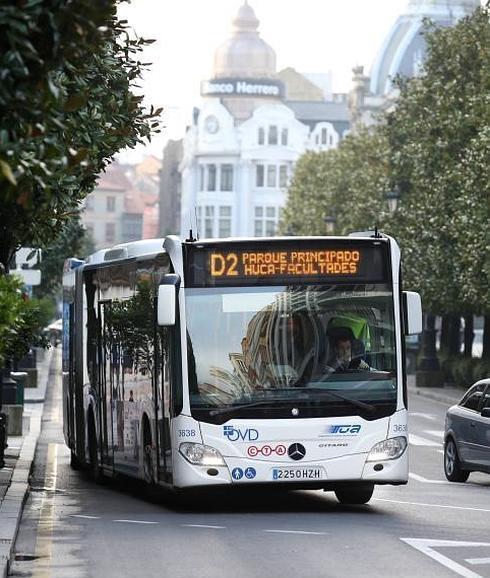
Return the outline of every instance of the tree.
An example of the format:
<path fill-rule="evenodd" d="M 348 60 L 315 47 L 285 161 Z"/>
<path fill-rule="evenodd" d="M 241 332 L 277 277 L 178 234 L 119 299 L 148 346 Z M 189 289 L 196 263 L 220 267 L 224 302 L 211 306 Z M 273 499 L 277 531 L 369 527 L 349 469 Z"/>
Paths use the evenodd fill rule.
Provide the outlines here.
<path fill-rule="evenodd" d="M 347 234 L 356 230 L 368 230 L 380 225 L 387 220 L 384 195 L 390 187 L 387 142 L 383 134 L 376 128 L 363 128 L 357 133 L 349 135 L 341 142 L 338 148 L 319 153 L 309 152 L 302 156 L 298 161 L 289 191 L 281 225 L 281 231 L 286 232 L 290 229 L 296 234 L 316 234 L 323 235 L 326 231 L 324 219 L 327 215 L 336 218 L 336 234 Z"/>
<path fill-rule="evenodd" d="M 393 179 L 401 184 L 402 202 L 397 215 L 397 232 L 405 248 L 406 270 L 410 284 L 420 288 L 426 307 L 432 312 L 445 316 L 442 340 L 450 354 L 457 350 L 461 314 L 490 314 L 489 285 L 490 272 L 489 251 L 490 246 L 488 193 L 490 182 L 489 156 L 490 106 L 488 99 L 490 91 L 490 15 L 488 7 L 479 9 L 452 28 L 437 29 L 429 25 L 426 33 L 427 53 L 422 75 L 419 79 L 398 79 L 397 83 L 400 93 L 396 108 L 388 115 L 384 130 L 389 142 Z M 490 354 L 488 335 L 486 355 Z"/>
<path fill-rule="evenodd" d="M 130 37 L 126 23 L 117 19 L 116 10 L 119 0 L 94 1 L 90 0 L 28 0 L 21 3 L 9 0 L 0 6 L 0 68 L 3 72 L 0 87 L 0 178 L 1 195 L 0 212 L 0 262 L 7 266 L 14 251 L 20 246 L 40 246 L 51 240 L 83 199 L 94 187 L 97 176 L 121 148 L 134 146 L 156 129 L 158 124 L 155 119 L 161 110 L 145 112 L 141 103 L 143 97 L 134 94 L 135 83 L 145 66 L 136 57 L 149 41 Z"/>
<path fill-rule="evenodd" d="M 488 133 L 490 129 L 490 106 L 488 100 L 490 89 L 490 26 L 488 9 L 478 9 L 474 14 L 461 20 L 455 27 L 447 29 L 429 28 L 426 36 L 428 52 L 420 79 L 398 79 L 400 93 L 395 110 L 387 116 L 385 129 L 390 145 L 393 178 L 401 184 L 402 202 L 397 216 L 399 234 L 407 248 L 407 272 L 415 286 L 419 286 L 430 309 L 437 313 L 461 313 L 468 309 L 477 314 L 488 312 L 488 251 L 489 235 L 480 226 L 489 219 L 488 191 L 490 176 L 488 164 Z"/>
<path fill-rule="evenodd" d="M 95 250 L 93 240 L 81 223 L 79 214 L 77 213 L 70 220 L 66 222 L 63 229 L 53 242 L 42 248 L 42 258 L 39 268 L 41 271 L 41 285 L 34 290 L 37 297 L 47 297 L 54 298 L 59 292 L 62 281 L 63 266 L 64 262 L 67 257 L 74 257 L 83 259 Z"/>
<path fill-rule="evenodd" d="M 44 321 L 41 314 L 41 304 L 36 300 L 27 299 L 24 294 L 22 283 L 16 276 L 0 276 L 0 368 L 11 360 L 18 360 L 25 356 L 32 345 L 47 346 L 47 341 L 42 332 Z"/>

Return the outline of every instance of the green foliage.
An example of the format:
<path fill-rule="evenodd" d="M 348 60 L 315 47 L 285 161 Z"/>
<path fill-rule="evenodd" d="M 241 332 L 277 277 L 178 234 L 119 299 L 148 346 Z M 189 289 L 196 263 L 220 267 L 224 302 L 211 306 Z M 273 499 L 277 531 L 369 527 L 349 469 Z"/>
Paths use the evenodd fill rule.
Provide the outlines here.
<path fill-rule="evenodd" d="M 300 158 L 296 166 L 281 224 L 281 233 L 290 230 L 295 234 L 311 234 L 324 235 L 326 231 L 324 219 L 327 215 L 337 219 L 335 234 L 344 234 L 357 230 L 373 229 L 375 225 L 379 225 L 386 215 L 384 195 L 389 186 L 387 159 L 387 142 L 379 130 L 364 128 L 354 135 L 347 136 L 340 144 L 338 148 L 322 152 L 308 152 Z"/>
<path fill-rule="evenodd" d="M 490 307 L 489 292 L 490 257 L 489 204 L 490 172 L 488 161 L 490 157 L 490 29 L 488 9 L 480 9 L 450 29 L 428 29 L 427 40 L 427 54 L 422 77 L 413 80 L 399 79 L 397 83 L 400 93 L 395 110 L 389 114 L 383 130 L 390 145 L 390 159 L 393 180 L 400 185 L 402 203 L 397 214 L 397 232 L 405 251 L 406 276 L 411 285 L 420 288 L 426 306 L 435 313 L 460 312 L 487 313 Z"/>
<path fill-rule="evenodd" d="M 144 67 L 137 56 L 149 41 L 131 36 L 127 24 L 117 19 L 116 10 L 119 0 L 96 2 L 92 0 L 30 0 L 23 2 L 8 0 L 0 5 L 0 68 L 3 72 L 0 87 L 0 261 L 6 265 L 13 252 L 20 246 L 42 246 L 49 242 L 95 185 L 97 176 L 120 149 L 139 143 L 158 127 L 157 117 L 161 110 L 146 112 L 141 105 L 142 97 L 132 93 Z"/>
<path fill-rule="evenodd" d="M 443 360 L 441 365 L 445 375 L 445 381 L 460 386 L 465 389 L 472 385 L 475 382 L 481 379 L 486 378 L 490 375 L 490 360 L 477 358 L 466 357 L 462 355 L 458 355 L 449 357 Z"/>
<path fill-rule="evenodd" d="M 63 266 L 66 258 L 73 257 L 83 259 L 95 250 L 93 240 L 81 223 L 79 214 L 77 213 L 67 221 L 63 229 L 50 244 L 42 248 L 42 260 L 39 266 L 41 273 L 41 285 L 35 288 L 35 294 L 38 298 L 44 296 L 54 298 L 59 295 L 62 281 Z"/>
<path fill-rule="evenodd" d="M 394 109 L 385 114 L 379 126 L 359 130 L 345 138 L 337 149 L 321 153 L 307 153 L 297 162 L 280 231 L 298 234 L 326 234 L 324 218 L 331 215 L 337 218 L 336 234 L 345 234 L 355 230 L 371 229 L 376 225 L 396 237 L 402 247 L 404 258 L 404 277 L 406 286 L 421 293 L 425 309 L 435 314 L 458 313 L 488 314 L 490 310 L 490 201 L 490 19 L 489 7 L 480 9 L 451 28 L 435 29 L 428 24 L 426 61 L 422 76 L 414 79 L 397 79 L 399 94 Z M 401 195 L 399 209 L 393 217 L 388 214 L 384 195 L 396 187 Z"/>
<path fill-rule="evenodd" d="M 46 310 L 46 303 L 33 299 L 26 299 L 22 291 L 23 289 L 22 282 L 14 276 L 5 276 L 0 276 L 0 366 L 11 360 L 18 360 L 25 356 L 31 346 L 48 346 L 42 330 L 48 320 L 47 318 L 49 314 Z"/>

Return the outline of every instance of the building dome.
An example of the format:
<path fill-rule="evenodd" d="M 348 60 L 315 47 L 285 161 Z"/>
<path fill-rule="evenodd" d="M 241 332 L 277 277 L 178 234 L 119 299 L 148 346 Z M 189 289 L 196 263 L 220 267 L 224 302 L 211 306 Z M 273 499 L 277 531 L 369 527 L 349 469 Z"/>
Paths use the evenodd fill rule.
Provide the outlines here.
<path fill-rule="evenodd" d="M 232 36 L 227 40 L 216 50 L 214 60 L 214 78 L 270 78 L 274 76 L 276 71 L 276 53 L 265 41 L 260 38 L 258 31 L 259 22 L 252 7 L 245 1 L 232 21 Z"/>
<path fill-rule="evenodd" d="M 386 95 L 392 90 L 391 80 L 397 75 L 412 77 L 419 73 L 424 60 L 426 47 L 423 35 L 423 19 L 428 18 L 440 26 L 446 27 L 453 26 L 461 18 L 473 12 L 480 4 L 480 0 L 409 0 L 406 11 L 397 19 L 380 50 L 372 67 L 370 89 L 371 93 L 378 95 Z"/>

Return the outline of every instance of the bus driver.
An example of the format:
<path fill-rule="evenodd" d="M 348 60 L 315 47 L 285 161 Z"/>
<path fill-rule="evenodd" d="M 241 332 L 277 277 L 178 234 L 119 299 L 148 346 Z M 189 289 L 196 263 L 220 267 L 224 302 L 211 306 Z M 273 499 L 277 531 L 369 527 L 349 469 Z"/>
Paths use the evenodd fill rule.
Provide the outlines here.
<path fill-rule="evenodd" d="M 343 328 L 339 327 L 329 336 L 330 352 L 330 357 L 325 366 L 326 373 L 341 372 L 350 370 L 363 371 L 370 371 L 371 367 L 361 358 L 364 354 L 364 345 L 362 341 L 355 339 L 351 328 Z"/>

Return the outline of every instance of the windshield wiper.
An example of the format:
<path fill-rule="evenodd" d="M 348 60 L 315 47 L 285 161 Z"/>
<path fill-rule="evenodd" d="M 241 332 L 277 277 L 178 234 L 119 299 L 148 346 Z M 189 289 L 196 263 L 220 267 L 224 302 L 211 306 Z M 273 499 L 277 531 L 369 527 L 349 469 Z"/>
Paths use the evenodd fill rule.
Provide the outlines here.
<path fill-rule="evenodd" d="M 376 410 L 375 406 L 371 404 L 350 398 L 342 395 L 338 393 L 331 390 L 327 390 L 323 388 L 306 388 L 310 391 L 318 392 L 322 394 L 326 394 L 341 400 L 349 403 L 360 409 L 362 409 L 372 415 Z"/>
<path fill-rule="evenodd" d="M 302 390 L 301 395 L 293 398 L 273 398 L 266 400 L 261 400 L 245 404 L 229 406 L 209 411 L 210 416 L 215 416 L 228 413 L 233 413 L 240 410 L 264 405 L 268 405 L 275 402 L 285 403 L 290 403 L 300 401 L 314 401 L 316 397 L 306 395 Z M 325 390 L 321 388 L 307 388 L 310 391 L 318 392 L 322 394 L 326 394 L 349 403 L 362 410 L 372 415 L 376 410 L 375 406 L 361 401 L 346 397 L 330 390 Z"/>
<path fill-rule="evenodd" d="M 267 400 L 260 400 L 255 402 L 251 402 L 246 404 L 227 406 L 227 407 L 211 410 L 209 413 L 210 416 L 214 416 L 226 413 L 232 413 L 239 410 L 263 405 L 268 405 L 274 402 L 287 402 L 296 401 L 289 399 L 272 398 Z"/>

